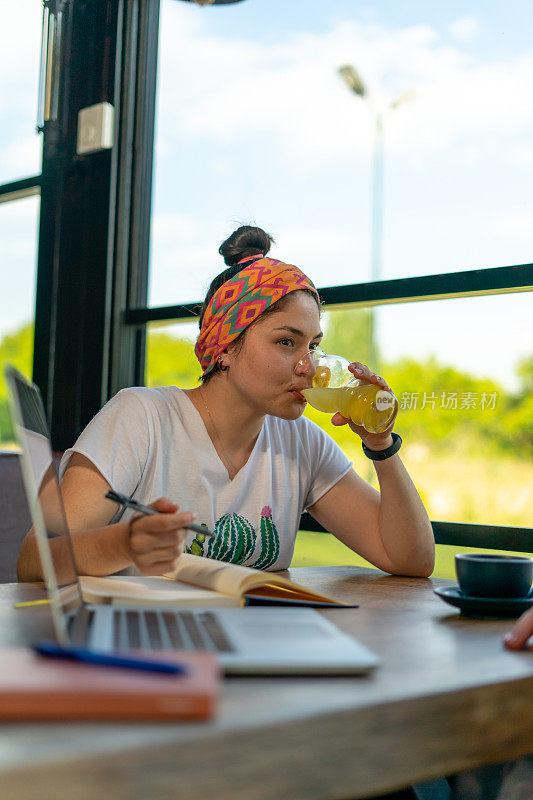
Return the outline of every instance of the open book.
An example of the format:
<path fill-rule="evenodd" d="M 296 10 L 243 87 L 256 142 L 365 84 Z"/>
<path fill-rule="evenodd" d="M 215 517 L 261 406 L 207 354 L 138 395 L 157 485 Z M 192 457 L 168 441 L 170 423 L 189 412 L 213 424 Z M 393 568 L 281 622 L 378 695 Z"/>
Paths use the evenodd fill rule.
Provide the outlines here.
<path fill-rule="evenodd" d="M 140 576 L 115 576 L 107 578 L 84 576 L 80 578 L 84 600 L 89 603 L 111 602 L 116 605 L 237 606 L 249 604 L 303 605 L 317 607 L 349 607 L 344 603 L 338 602 L 314 592 L 280 575 L 190 554 L 182 554 L 175 572 L 160 577 Z"/>

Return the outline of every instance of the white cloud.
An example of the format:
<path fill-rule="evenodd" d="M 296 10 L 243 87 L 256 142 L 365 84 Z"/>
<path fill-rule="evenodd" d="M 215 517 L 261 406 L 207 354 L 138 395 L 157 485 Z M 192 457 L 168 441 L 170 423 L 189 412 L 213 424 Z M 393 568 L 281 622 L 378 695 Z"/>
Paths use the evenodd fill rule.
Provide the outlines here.
<path fill-rule="evenodd" d="M 150 295 L 150 305 L 161 305 L 202 300 L 213 277 L 225 267 L 217 251 L 217 239 L 186 222 L 181 232 L 175 225 L 183 224 L 180 215 L 169 214 L 156 215 L 153 243 L 151 275 L 153 279 Z M 357 280 L 368 280 L 368 254 L 367 247 L 356 241 L 354 232 L 338 227 L 319 226 L 315 227 L 297 226 L 289 222 L 284 226 L 277 226 L 276 237 L 281 246 L 273 245 L 269 255 L 294 263 L 307 272 L 318 287 L 332 284 L 332 265 L 335 273 L 335 283 L 351 283 Z M 346 258 L 347 251 L 351 254 L 351 259 Z"/>
<path fill-rule="evenodd" d="M 533 144 L 524 142 L 523 144 L 514 145 L 506 150 L 505 156 L 507 161 L 512 164 L 524 168 L 529 168 L 533 167 Z"/>
<path fill-rule="evenodd" d="M 16 3 L 4 4 L 0 29 L 0 116 L 2 120 L 0 131 L 0 182 L 5 182 L 29 175 L 40 171 L 40 143 L 38 135 L 32 135 L 37 119 L 39 62 L 42 13 L 42 3 L 38 0 L 17 0 Z"/>
<path fill-rule="evenodd" d="M 11 202 L 0 204 L 0 267 L 5 284 L 2 300 L 2 311 L 0 323 L 0 336 L 7 331 L 15 330 L 34 316 L 37 245 L 39 198 L 31 197 Z"/>
<path fill-rule="evenodd" d="M 17 3 L 8 4 L 2 10 L 2 24 L 0 28 L 0 63 L 2 67 L 0 74 L 0 107 L 9 107 L 11 116 L 17 106 L 25 111 L 27 97 L 31 92 L 31 110 L 35 111 L 37 104 L 37 83 L 39 64 L 42 12 L 42 3 L 37 0 L 18 0 Z"/>
<path fill-rule="evenodd" d="M 178 237 L 182 240 L 185 238 L 195 238 L 199 232 L 198 222 L 190 215 L 173 212 L 158 212 L 152 216 L 152 232 L 160 240 L 167 238 L 174 240 Z"/>
<path fill-rule="evenodd" d="M 4 248 L 9 248 L 12 252 L 25 250 L 26 243 L 32 244 L 31 252 L 35 253 L 36 249 L 39 207 L 39 197 L 34 196 L 0 204 L 0 244 L 2 248 L 1 253 L 5 254 Z"/>
<path fill-rule="evenodd" d="M 520 55 L 502 62 L 475 63 L 462 47 L 442 44 L 435 29 L 425 24 L 396 30 L 346 20 L 319 34 L 288 34 L 284 41 L 267 44 L 240 38 L 222 38 L 203 32 L 199 16 L 192 23 L 186 9 L 174 9 L 162 32 L 161 50 L 164 60 L 160 75 L 160 127 L 167 139 L 169 130 L 186 139 L 230 143 L 263 134 L 276 143 L 283 156 L 306 163 L 307 168 L 354 156 L 354 151 L 366 159 L 373 145 L 373 125 L 365 102 L 349 93 L 336 72 L 341 64 L 354 61 L 377 104 L 383 105 L 407 89 L 415 89 L 416 98 L 390 115 L 387 122 L 389 150 L 420 157 L 459 143 L 523 131 L 533 122 L 533 106 L 530 101 L 530 87 L 533 82 L 533 57 Z M 466 18 L 455 23 L 456 31 L 473 31 L 474 19 Z"/>
<path fill-rule="evenodd" d="M 22 136 L 7 143 L 0 153 L 0 176 L 8 171 L 14 180 L 18 177 L 28 177 L 35 174 L 40 174 L 41 170 L 42 152 L 41 136 L 36 134 L 32 136 Z"/>
<path fill-rule="evenodd" d="M 312 279 L 317 287 L 368 280 L 369 256 L 367 247 L 357 239 L 354 232 L 341 227 L 317 226 L 313 227 L 297 226 L 290 221 L 284 226 L 278 227 L 276 238 L 281 244 L 279 253 L 273 247 L 271 255 L 289 261 L 301 267 Z M 351 258 L 346 258 L 348 252 Z"/>
<path fill-rule="evenodd" d="M 533 209 L 522 208 L 508 211 L 500 215 L 493 220 L 492 228 L 495 234 L 512 239 L 519 237 L 523 237 L 528 240 L 533 248 Z"/>
<path fill-rule="evenodd" d="M 479 29 L 478 21 L 473 17 L 466 17 L 459 19 L 452 23 L 449 28 L 451 36 L 459 42 L 467 41 L 473 38 Z"/>
<path fill-rule="evenodd" d="M 42 3 L 38 0 L 17 0 L 17 3 L 3 4 L 2 13 L 2 24 L 0 28 L 0 63 L 2 67 L 0 74 L 0 102 L 2 106 L 8 106 L 12 115 L 16 105 L 25 111 L 27 93 L 31 93 L 31 110 L 35 111 L 37 104 L 37 82 L 39 66 L 42 13 Z"/>
<path fill-rule="evenodd" d="M 165 306 L 180 303 L 198 301 L 205 295 L 209 282 L 206 276 L 214 277 L 223 267 L 212 241 L 202 240 L 201 235 L 194 237 L 188 235 L 180 236 L 178 232 L 172 237 L 171 229 L 167 229 L 165 236 L 160 239 L 155 235 L 152 241 L 151 263 L 153 267 L 150 272 L 149 304 Z"/>

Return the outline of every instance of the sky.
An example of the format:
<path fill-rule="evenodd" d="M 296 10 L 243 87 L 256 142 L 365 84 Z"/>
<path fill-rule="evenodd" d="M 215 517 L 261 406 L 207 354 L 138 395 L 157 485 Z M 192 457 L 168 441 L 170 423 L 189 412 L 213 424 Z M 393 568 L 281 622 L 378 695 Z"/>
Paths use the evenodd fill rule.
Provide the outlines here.
<path fill-rule="evenodd" d="M 201 299 L 211 279 L 223 268 L 217 246 L 240 223 L 260 224 L 276 238 L 271 255 L 300 265 L 319 287 L 370 280 L 373 157 L 376 112 L 384 113 L 383 279 L 533 262 L 533 205 L 530 188 L 533 177 L 533 59 L 529 38 L 533 23 L 533 9 L 527 0 L 428 3 L 385 0 L 245 0 L 232 6 L 202 8 L 175 0 L 162 0 L 161 12 L 149 305 L 165 305 Z M 378 311 L 379 344 L 386 358 L 435 356 L 473 373 L 497 377 L 512 388 L 516 359 L 533 351 L 530 292 L 505 296 L 389 306 Z M 6 13 L 11 17 L 0 33 L 0 110 L 4 123 L 0 132 L 0 183 L 39 172 L 40 142 L 35 132 L 41 5 L 37 0 L 22 0 Z M 37 198 L 0 205 L 0 264 L 10 275 L 10 288 L 0 316 L 0 334 L 31 318 L 34 300 Z M 341 64 L 354 64 L 368 90 L 364 100 L 350 92 L 337 73 Z M 389 104 L 409 90 L 413 97 L 394 110 Z M 172 330 L 194 336 L 194 326 L 172 326 Z"/>

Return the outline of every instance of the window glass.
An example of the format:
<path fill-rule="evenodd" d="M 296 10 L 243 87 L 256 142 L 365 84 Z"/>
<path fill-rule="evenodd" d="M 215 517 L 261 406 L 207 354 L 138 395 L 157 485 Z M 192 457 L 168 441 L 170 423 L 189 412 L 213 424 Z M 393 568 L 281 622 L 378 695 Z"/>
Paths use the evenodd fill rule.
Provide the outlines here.
<path fill-rule="evenodd" d="M 531 262 L 533 202 L 529 188 L 533 178 L 533 150 L 531 144 L 533 63 L 527 33 L 533 26 L 533 6 L 526 0 L 510 0 L 503 6 L 478 0 L 468 4 L 406 4 L 340 1 L 332 4 L 316 0 L 271 0 L 201 8 L 193 4 L 162 0 L 158 76 L 157 119 L 149 304 L 153 306 L 200 300 L 211 278 L 223 268 L 217 245 L 241 222 L 264 226 L 278 241 L 271 254 L 302 266 L 322 286 Z M 383 184 L 376 208 L 382 218 L 382 233 L 372 235 L 373 189 L 382 185 L 374 170 L 376 114 L 383 111 Z M 340 65 L 354 65 L 368 92 L 362 97 L 352 92 L 339 76 Z"/>
<path fill-rule="evenodd" d="M 17 0 L 17 2 L 4 4 L 0 29 L 0 117 L 2 121 L 0 128 L 0 184 L 41 173 L 41 137 L 36 131 L 41 37 L 42 5 L 38 0 Z"/>
<path fill-rule="evenodd" d="M 400 407 L 395 428 L 403 437 L 402 456 L 432 520 L 527 527 L 533 526 L 533 331 L 530 324 L 532 293 L 528 293 L 382 306 L 373 312 L 378 359 L 371 366 L 386 379 L 397 395 Z M 367 361 L 369 310 L 331 311 L 324 313 L 325 338 L 322 349 L 356 360 Z M 332 435 L 354 461 L 355 468 L 378 488 L 374 470 L 363 454 L 359 440 L 346 427 L 331 427 L 328 416 L 308 408 L 306 413 Z"/>
<path fill-rule="evenodd" d="M 40 204 L 40 197 L 30 197 L 24 199 L 0 204 L 0 263 L 2 267 L 3 284 L 2 289 L 2 315 L 0 319 L 0 449 L 13 445 L 13 433 L 8 416 L 6 390 L 3 374 L 3 368 L 6 363 L 11 363 L 25 375 L 31 378 L 33 357 L 33 329 L 34 321 L 38 224 Z"/>
<path fill-rule="evenodd" d="M 528 527 L 533 526 L 533 334 L 530 322 L 532 296 L 531 292 L 506 295 L 390 305 L 376 309 L 326 310 L 322 318 L 324 351 L 367 363 L 386 378 L 398 397 L 400 408 L 395 429 L 403 436 L 402 457 L 423 499 L 431 519 L 486 524 Z M 187 389 L 197 385 L 200 369 L 193 351 L 198 325 L 182 323 L 167 325 L 149 325 L 146 385 L 175 384 Z M 362 453 L 360 439 L 346 427 L 331 426 L 330 416 L 308 407 L 305 413 L 329 433 L 353 461 L 356 470 L 377 488 L 377 482 L 372 464 Z M 373 313 L 374 349 L 369 343 L 370 317 Z M 378 355 L 373 363 L 368 356 L 372 351 Z"/>

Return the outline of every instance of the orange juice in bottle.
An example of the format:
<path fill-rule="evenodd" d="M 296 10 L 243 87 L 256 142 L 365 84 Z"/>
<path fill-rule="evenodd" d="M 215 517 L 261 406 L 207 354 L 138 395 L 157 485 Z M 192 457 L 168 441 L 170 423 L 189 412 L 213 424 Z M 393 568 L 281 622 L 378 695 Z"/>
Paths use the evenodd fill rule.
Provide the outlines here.
<path fill-rule="evenodd" d="M 399 403 L 393 393 L 382 389 L 374 384 L 355 378 L 348 369 L 349 361 L 339 356 L 328 355 L 317 349 L 308 355 L 315 369 L 311 388 L 301 391 L 311 406 L 320 411 L 328 413 L 340 412 L 343 416 L 366 429 L 369 433 L 382 433 L 390 425 Z"/>

